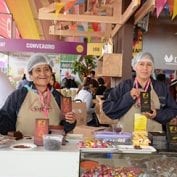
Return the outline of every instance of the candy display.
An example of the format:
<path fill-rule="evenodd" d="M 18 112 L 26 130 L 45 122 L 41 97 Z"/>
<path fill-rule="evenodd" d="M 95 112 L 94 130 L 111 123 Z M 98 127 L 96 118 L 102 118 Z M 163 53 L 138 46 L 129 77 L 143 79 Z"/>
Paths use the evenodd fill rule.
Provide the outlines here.
<path fill-rule="evenodd" d="M 146 176 L 153 177 L 177 177 L 177 170 L 176 166 L 177 162 L 177 158 L 175 157 L 169 157 L 165 155 L 161 156 L 158 156 L 158 158 L 155 156 L 151 156 L 140 159 L 134 160 L 130 158 L 129 160 L 130 164 L 131 165 L 145 169 L 144 174 L 145 172 Z"/>
<path fill-rule="evenodd" d="M 150 142 L 150 139 L 148 137 L 148 132 L 144 131 L 134 131 L 133 134 L 133 139 L 132 140 L 133 144 L 136 148 L 140 148 L 140 146 L 149 146 Z"/>
<path fill-rule="evenodd" d="M 88 140 L 81 141 L 78 143 L 78 147 L 81 148 L 108 148 L 113 147 L 113 143 L 108 141 L 99 140 L 95 139 L 86 139 Z"/>
<path fill-rule="evenodd" d="M 94 169 L 84 171 L 81 175 L 81 177 L 137 177 L 144 172 L 139 168 L 137 167 L 112 167 L 104 165 L 100 165 Z"/>
<path fill-rule="evenodd" d="M 91 160 L 82 160 L 80 163 L 80 165 L 81 169 L 86 170 L 92 170 L 99 166 L 99 163 L 97 161 Z"/>

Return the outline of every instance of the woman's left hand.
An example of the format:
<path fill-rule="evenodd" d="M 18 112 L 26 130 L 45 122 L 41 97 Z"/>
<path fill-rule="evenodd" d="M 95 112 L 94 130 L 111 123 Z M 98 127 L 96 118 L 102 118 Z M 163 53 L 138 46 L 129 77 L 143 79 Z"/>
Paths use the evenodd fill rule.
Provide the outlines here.
<path fill-rule="evenodd" d="M 76 114 L 73 112 L 69 112 L 65 114 L 65 118 L 66 122 L 71 123 L 71 124 L 75 122 L 76 120 Z"/>
<path fill-rule="evenodd" d="M 156 117 L 157 113 L 156 109 L 152 109 L 152 111 L 150 112 L 145 112 L 143 113 L 146 117 L 150 119 L 154 119 Z"/>

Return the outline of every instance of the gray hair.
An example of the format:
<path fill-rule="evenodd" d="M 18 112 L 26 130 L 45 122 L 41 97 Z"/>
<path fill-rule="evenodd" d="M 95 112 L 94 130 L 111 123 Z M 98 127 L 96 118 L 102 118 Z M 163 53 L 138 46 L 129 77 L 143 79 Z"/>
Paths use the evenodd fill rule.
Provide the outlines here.
<path fill-rule="evenodd" d="M 145 52 L 141 52 L 137 54 L 132 60 L 131 64 L 133 68 L 134 69 L 137 63 L 141 60 L 145 58 L 150 60 L 154 66 L 154 59 L 151 53 Z"/>

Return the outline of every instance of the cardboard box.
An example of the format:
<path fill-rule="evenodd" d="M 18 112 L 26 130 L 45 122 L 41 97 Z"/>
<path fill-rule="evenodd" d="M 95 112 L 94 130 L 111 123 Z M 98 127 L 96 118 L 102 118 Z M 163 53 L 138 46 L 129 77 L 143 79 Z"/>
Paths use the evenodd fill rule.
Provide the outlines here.
<path fill-rule="evenodd" d="M 122 71 L 123 55 L 120 53 L 113 53 L 111 54 L 104 54 L 103 57 L 102 71 L 102 75 L 105 76 L 118 77 L 122 77 Z"/>

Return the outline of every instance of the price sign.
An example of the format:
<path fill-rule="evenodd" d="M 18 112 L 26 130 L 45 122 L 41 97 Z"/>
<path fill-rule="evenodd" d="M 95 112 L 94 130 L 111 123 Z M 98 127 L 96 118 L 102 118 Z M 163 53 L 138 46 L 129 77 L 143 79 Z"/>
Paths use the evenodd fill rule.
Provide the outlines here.
<path fill-rule="evenodd" d="M 103 43 L 88 43 L 87 46 L 87 55 L 90 55 L 101 56 L 103 52 Z"/>

